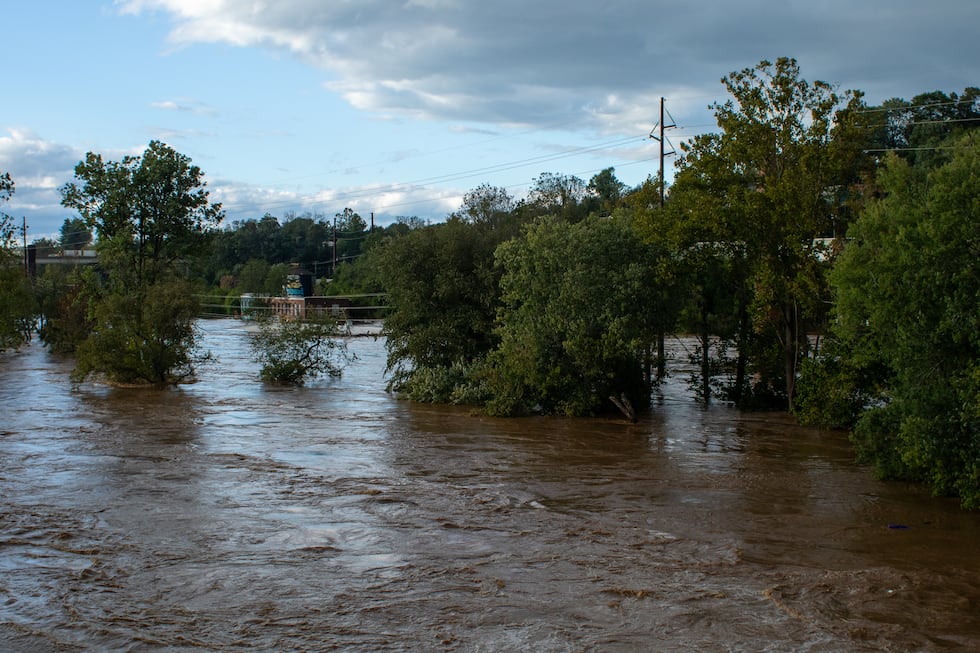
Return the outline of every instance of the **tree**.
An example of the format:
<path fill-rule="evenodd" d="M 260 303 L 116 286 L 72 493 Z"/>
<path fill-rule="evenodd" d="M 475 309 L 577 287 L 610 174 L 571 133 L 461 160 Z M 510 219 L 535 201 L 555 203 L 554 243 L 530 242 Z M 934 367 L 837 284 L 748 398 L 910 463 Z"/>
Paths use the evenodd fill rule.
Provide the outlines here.
<path fill-rule="evenodd" d="M 543 173 L 534 179 L 532 187 L 528 194 L 528 202 L 535 215 L 551 214 L 560 216 L 569 221 L 573 222 L 582 218 L 587 212 L 581 211 L 581 204 L 586 192 L 585 182 L 575 176 L 550 173 Z"/>
<path fill-rule="evenodd" d="M 14 251 L 15 243 L 15 229 L 12 217 L 0 210 L 0 265 L 6 265 L 16 258 Z M 15 183 L 8 172 L 0 173 L 0 205 L 6 203 L 13 195 L 15 191 Z"/>
<path fill-rule="evenodd" d="M 381 245 L 377 253 L 378 274 L 387 294 L 390 308 L 385 323 L 388 370 L 392 375 L 390 387 L 409 395 L 434 401 L 449 401 L 456 380 L 462 381 L 464 376 L 456 375 L 438 391 L 414 393 L 419 389 L 418 382 L 424 375 L 454 369 L 467 371 L 494 348 L 497 341 L 493 331 L 497 306 L 499 273 L 494 268 L 493 253 L 499 241 L 499 232 L 452 217 L 447 222 L 414 229 Z"/>
<path fill-rule="evenodd" d="M 656 335 L 656 310 L 668 301 L 662 296 L 668 287 L 662 275 L 665 252 L 642 242 L 624 221 L 592 217 L 573 224 L 553 216 L 542 218 L 527 227 L 523 237 L 503 243 L 496 252 L 497 262 L 502 271 L 498 334 L 501 343 L 490 356 L 485 374 L 490 398 L 486 406 L 491 413 L 509 415 L 535 411 L 572 416 L 589 415 L 610 410 L 616 402 L 641 410 L 649 405 L 650 391 L 644 372 L 647 348 Z"/>
<path fill-rule="evenodd" d="M 751 292 L 747 309 L 756 338 L 740 344 L 740 348 L 752 347 L 753 367 L 765 386 L 792 408 L 799 365 L 807 352 L 809 327 L 823 319 L 827 294 L 816 238 L 831 235 L 844 224 L 837 189 L 855 181 L 862 157 L 862 139 L 854 127 L 856 112 L 861 106 L 859 93 L 849 91 L 839 94 L 824 82 L 809 83 L 800 78 L 796 60 L 781 57 L 773 64 L 765 60 L 754 68 L 732 73 L 722 80 L 733 99 L 713 106 L 721 133 L 701 136 L 685 147 L 671 199 L 679 204 L 675 214 L 695 224 L 687 232 L 743 247 L 749 265 L 746 281 Z"/>
<path fill-rule="evenodd" d="M 336 214 L 336 228 L 339 233 L 352 234 L 359 234 L 367 229 L 367 225 L 363 218 L 351 208 L 347 207 L 342 211 Z"/>
<path fill-rule="evenodd" d="M 222 220 L 221 206 L 210 202 L 202 171 L 183 155 L 157 141 L 152 141 L 142 156 L 126 156 L 120 162 L 104 161 L 99 154 L 90 153 L 75 167 L 75 180 L 61 188 L 63 206 L 74 209 L 98 234 L 97 250 L 105 282 L 89 286 L 90 305 L 95 320 L 93 330 L 77 349 L 76 378 L 83 379 L 92 373 L 102 373 L 111 381 L 123 383 L 166 383 L 179 381 L 192 373 L 195 354 L 193 322 L 197 309 L 192 286 L 181 276 L 181 260 L 200 252 L 206 241 L 204 236 Z"/>
<path fill-rule="evenodd" d="M 913 165 L 895 155 L 887 157 L 877 180 L 881 193 L 848 232 L 849 240 L 830 278 L 837 293 L 835 336 L 841 341 L 829 363 L 839 371 L 826 386 L 851 388 L 846 397 L 866 396 L 852 436 L 863 458 L 873 463 L 880 476 L 926 482 L 937 495 L 958 495 L 966 508 L 980 508 L 980 230 L 975 219 L 980 211 L 980 148 L 973 133 L 943 141 L 943 164 L 934 167 L 935 159 Z M 817 400 L 830 401 L 835 397 L 828 393 Z"/>
<path fill-rule="evenodd" d="M 495 187 L 488 184 L 483 184 L 464 195 L 463 202 L 456 214 L 462 220 L 470 223 L 488 225 L 491 229 L 502 227 L 512 216 L 516 204 L 512 196 L 503 187 Z"/>
<path fill-rule="evenodd" d="M 263 293 L 266 288 L 266 279 L 269 273 L 270 266 L 263 259 L 257 258 L 251 258 L 241 268 L 237 276 L 237 289 L 243 293 Z M 277 283 L 278 287 L 281 288 L 282 283 Z M 275 294 L 279 294 L 278 290 Z"/>
<path fill-rule="evenodd" d="M 356 259 L 360 255 L 364 241 L 367 235 L 365 231 L 367 226 L 363 218 L 352 209 L 347 207 L 341 212 L 336 214 L 334 228 L 332 236 L 334 252 L 332 254 L 332 261 L 338 265 L 348 263 Z M 331 268 L 331 276 L 335 275 L 337 271 Z"/>
<path fill-rule="evenodd" d="M 35 311 L 31 287 L 22 265 L 17 264 L 15 229 L 12 217 L 0 210 L 0 352 L 10 348 L 16 348 L 30 339 L 34 324 Z M 15 184 L 9 173 L 0 173 L 0 205 L 10 200 L 15 190 Z"/>
<path fill-rule="evenodd" d="M 861 114 L 862 122 L 871 133 L 869 148 L 878 158 L 882 158 L 886 151 L 896 150 L 897 155 L 914 163 L 932 166 L 943 161 L 942 150 L 936 146 L 960 134 L 980 127 L 980 88 L 968 87 L 961 94 L 936 91 L 920 94 L 908 101 L 898 98 L 888 100 L 878 107 L 869 108 Z"/>
<path fill-rule="evenodd" d="M 285 385 L 303 385 L 307 380 L 324 374 L 335 377 L 340 375 L 344 366 L 351 359 L 345 343 L 337 338 L 339 330 L 335 319 L 314 316 L 304 320 L 288 320 L 273 316 L 259 317 L 259 331 L 253 338 L 251 345 L 254 358 L 262 365 L 260 375 L 264 382 Z"/>
<path fill-rule="evenodd" d="M 598 210 L 606 215 L 621 204 L 626 191 L 626 185 L 616 178 L 614 167 L 609 167 L 599 172 L 591 178 L 586 189 L 588 194 L 598 200 Z"/>
<path fill-rule="evenodd" d="M 92 230 L 83 218 L 66 218 L 59 231 L 59 245 L 62 250 L 81 250 L 92 241 Z"/>

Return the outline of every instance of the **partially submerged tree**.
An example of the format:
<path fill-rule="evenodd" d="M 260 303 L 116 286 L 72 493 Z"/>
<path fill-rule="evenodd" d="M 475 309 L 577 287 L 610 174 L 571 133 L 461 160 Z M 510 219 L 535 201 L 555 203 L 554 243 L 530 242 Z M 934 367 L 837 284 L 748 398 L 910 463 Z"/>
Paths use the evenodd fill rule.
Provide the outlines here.
<path fill-rule="evenodd" d="M 307 380 L 323 375 L 338 377 L 345 366 L 351 359 L 345 343 L 339 339 L 340 331 L 335 318 L 312 316 L 303 320 L 284 319 L 274 315 L 258 318 L 259 331 L 253 338 L 251 345 L 254 358 L 262 365 L 260 373 L 262 380 L 269 383 L 287 385 L 303 385 Z"/>
<path fill-rule="evenodd" d="M 90 152 L 75 168 L 75 180 L 62 187 L 63 205 L 78 211 L 81 218 L 98 232 L 98 251 L 102 278 L 86 287 L 94 320 L 93 329 L 77 349 L 76 379 L 83 379 L 92 373 L 104 374 L 110 381 L 124 383 L 172 383 L 192 374 L 195 355 L 193 319 L 198 311 L 192 285 L 182 277 L 181 260 L 201 251 L 207 232 L 217 226 L 222 217 L 220 206 L 210 201 L 202 171 L 185 156 L 154 140 L 141 156 L 125 156 L 120 162 L 104 161 L 101 156 Z"/>
<path fill-rule="evenodd" d="M 980 508 L 980 230 L 976 221 L 980 206 L 980 147 L 970 133 L 943 142 L 944 164 L 935 166 L 936 158 L 911 165 L 896 155 L 888 157 L 878 177 L 882 193 L 848 232 L 849 240 L 831 277 L 837 296 L 834 355 L 816 372 L 827 377 L 826 383 L 812 383 L 817 391 L 810 402 L 843 407 L 831 417 L 857 412 L 854 439 L 862 456 L 873 463 L 881 476 L 925 482 L 938 495 L 959 495 L 965 507 Z M 854 412 L 854 399 L 863 400 Z"/>
<path fill-rule="evenodd" d="M 670 286 L 665 277 L 665 252 L 642 242 L 626 223 L 606 218 L 589 218 L 574 224 L 549 216 L 528 226 L 523 237 L 507 242 L 497 250 L 497 261 L 503 273 L 501 281 L 501 306 L 498 317 L 500 344 L 490 357 L 484 374 L 490 398 L 487 407 L 491 413 L 507 415 L 536 412 L 574 416 L 604 412 L 621 403 L 640 411 L 649 405 L 650 387 L 645 370 L 647 349 L 657 333 L 657 311 L 668 302 L 663 296 Z"/>
<path fill-rule="evenodd" d="M 499 272 L 494 268 L 493 255 L 502 231 L 485 224 L 472 224 L 452 216 L 446 223 L 414 229 L 383 244 L 377 254 L 379 276 L 386 290 L 390 307 L 385 323 L 388 369 L 392 374 L 390 386 L 411 396 L 418 390 L 430 400 L 450 401 L 452 382 L 441 384 L 442 388 L 422 390 L 418 382 L 427 371 L 437 371 L 437 376 L 452 368 L 467 369 L 493 349 L 498 341 L 493 329 L 497 308 Z"/>
<path fill-rule="evenodd" d="M 792 408 L 799 365 L 806 354 L 808 328 L 823 316 L 826 295 L 816 239 L 841 229 L 842 211 L 836 189 L 855 180 L 863 140 L 853 127 L 855 112 L 860 106 L 860 94 L 850 91 L 840 94 L 824 82 L 809 83 L 800 78 L 796 61 L 782 57 L 774 63 L 763 61 L 758 66 L 730 74 L 722 80 L 733 99 L 713 106 L 721 132 L 697 137 L 686 147 L 670 202 L 677 204 L 674 215 L 684 222 L 688 243 L 709 242 L 739 245 L 748 263 L 746 309 L 756 337 L 738 343 L 740 351 L 753 356 L 752 366 L 759 379 Z"/>

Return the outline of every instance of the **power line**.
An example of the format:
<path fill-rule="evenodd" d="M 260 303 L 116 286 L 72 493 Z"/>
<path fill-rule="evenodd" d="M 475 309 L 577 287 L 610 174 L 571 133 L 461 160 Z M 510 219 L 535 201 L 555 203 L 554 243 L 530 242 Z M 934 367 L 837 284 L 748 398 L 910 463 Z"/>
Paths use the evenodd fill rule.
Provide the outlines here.
<path fill-rule="evenodd" d="M 902 122 L 900 126 L 902 127 L 909 126 L 952 123 L 971 122 L 980 122 L 980 114 L 979 116 L 968 118 L 956 118 L 937 120 L 929 120 Z M 890 126 L 886 123 L 881 123 L 879 124 L 864 124 L 856 125 L 857 127 L 880 128 Z"/>
<path fill-rule="evenodd" d="M 387 185 L 381 185 L 337 194 L 330 197 L 329 201 L 341 201 L 364 198 L 387 193 L 400 192 L 421 188 L 426 184 L 455 181 L 489 173 L 497 173 L 568 158 L 619 146 L 632 142 L 643 142 L 639 136 L 628 136 L 602 142 L 598 144 L 578 147 L 560 152 L 478 168 L 418 179 L 413 181 Z M 265 203 L 266 208 L 294 205 L 298 202 L 303 201 L 304 197 Z M 223 204 L 223 208 L 233 209 L 245 206 L 244 204 Z M 318 194 L 309 194 L 304 199 L 318 201 Z"/>
<path fill-rule="evenodd" d="M 862 150 L 863 152 L 868 153 L 895 152 L 900 151 L 934 151 L 957 150 L 969 149 L 973 146 L 936 146 L 932 147 L 906 147 L 884 148 Z"/>
<path fill-rule="evenodd" d="M 963 104 L 977 106 L 977 98 L 973 99 L 965 99 L 953 100 L 944 102 L 928 103 L 916 105 L 910 105 L 891 107 L 876 107 L 853 112 L 857 114 L 873 113 L 891 111 L 905 111 L 928 108 Z"/>

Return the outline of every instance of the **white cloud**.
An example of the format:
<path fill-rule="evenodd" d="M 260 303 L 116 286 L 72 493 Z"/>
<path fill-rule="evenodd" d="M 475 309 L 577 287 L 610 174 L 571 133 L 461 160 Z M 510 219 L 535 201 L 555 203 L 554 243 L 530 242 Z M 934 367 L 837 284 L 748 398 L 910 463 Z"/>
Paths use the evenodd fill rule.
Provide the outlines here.
<path fill-rule="evenodd" d="M 226 222 L 259 218 L 267 212 L 280 218 L 287 212 L 333 215 L 344 207 L 350 207 L 368 221 L 373 210 L 377 224 L 384 224 L 401 215 L 419 215 L 443 217 L 457 209 L 465 191 L 431 187 L 422 185 L 352 186 L 327 189 L 312 193 L 249 185 L 225 180 L 213 180 L 208 186 L 213 201 L 220 202 L 226 213 Z"/>
<path fill-rule="evenodd" d="M 181 99 L 176 100 L 167 100 L 151 102 L 150 106 L 157 109 L 191 114 L 203 116 L 214 116 L 218 112 L 213 108 L 195 100 Z"/>
<path fill-rule="evenodd" d="M 15 185 L 15 193 L 3 210 L 13 216 L 27 215 L 30 238 L 55 236 L 64 219 L 72 213 L 60 205 L 61 197 L 59 190 L 61 186 L 73 177 L 74 167 L 84 156 L 71 146 L 48 141 L 28 130 L 9 128 L 6 136 L 0 136 L 0 169 L 10 173 Z"/>
<path fill-rule="evenodd" d="M 218 42 L 286 51 L 329 72 L 328 87 L 358 109 L 388 115 L 518 125 L 539 125 L 571 120 L 583 126 L 622 133 L 636 128 L 661 95 L 693 88 L 695 96 L 724 94 L 718 80 L 728 72 L 781 56 L 796 56 L 807 79 L 821 78 L 852 88 L 878 85 L 885 69 L 935 77 L 926 87 L 910 83 L 906 96 L 936 87 L 959 90 L 918 52 L 948 42 L 963 42 L 963 63 L 974 60 L 973 27 L 980 21 L 980 5 L 952 0 L 935 0 L 927 10 L 913 0 L 894 0 L 885 7 L 857 6 L 844 0 L 828 0 L 809 4 L 750 0 L 734 6 L 721 0 L 695 0 L 682 4 L 643 0 L 613 0 L 603 3 L 569 3 L 565 0 L 498 0 L 489 4 L 448 0 L 362 0 L 356 3 L 291 0 L 249 3 L 215 0 L 127 0 L 118 4 L 123 12 L 136 13 L 158 10 L 169 13 L 175 22 L 169 38 L 175 43 Z M 916 42 L 915 54 L 894 48 L 894 43 Z"/>

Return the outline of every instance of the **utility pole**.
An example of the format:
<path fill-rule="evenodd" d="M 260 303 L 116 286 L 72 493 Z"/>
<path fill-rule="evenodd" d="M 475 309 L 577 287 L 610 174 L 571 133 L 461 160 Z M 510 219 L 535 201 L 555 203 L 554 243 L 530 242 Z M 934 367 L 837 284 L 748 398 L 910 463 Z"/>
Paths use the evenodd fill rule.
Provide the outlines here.
<path fill-rule="evenodd" d="M 24 258 L 25 274 L 30 276 L 30 264 L 28 256 L 27 241 L 27 229 L 26 216 L 22 216 L 23 226 L 22 226 Z"/>
<path fill-rule="evenodd" d="M 677 127 L 673 118 L 665 108 L 665 97 L 660 97 L 660 112 L 659 121 L 650 134 L 650 138 L 659 142 L 659 171 L 660 193 L 660 206 L 662 210 L 665 205 L 665 156 L 676 154 L 672 149 L 669 153 L 665 151 L 665 129 Z M 665 122 L 665 114 L 671 118 L 671 124 L 667 125 Z M 659 131 L 659 135 L 655 135 L 655 131 Z"/>
<path fill-rule="evenodd" d="M 335 215 L 333 223 L 333 236 L 332 259 L 331 278 L 335 278 L 336 274 L 337 256 L 337 246 L 338 242 L 337 237 L 337 220 Z"/>
<path fill-rule="evenodd" d="M 671 124 L 667 125 L 665 119 L 665 115 L 670 115 L 665 108 L 665 98 L 661 96 L 659 121 L 650 134 L 650 138 L 659 142 L 659 175 L 660 197 L 660 208 L 662 212 L 665 207 L 665 156 L 676 154 L 673 150 L 666 152 L 665 147 L 666 138 L 664 129 L 677 127 L 671 115 Z M 657 337 L 657 380 L 664 379 L 666 373 L 665 332 L 662 327 Z M 659 131 L 659 135 L 655 135 L 655 131 Z M 649 376 L 649 366 L 646 372 Z"/>

